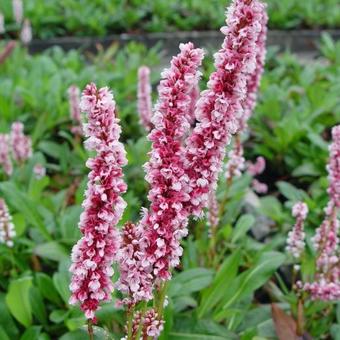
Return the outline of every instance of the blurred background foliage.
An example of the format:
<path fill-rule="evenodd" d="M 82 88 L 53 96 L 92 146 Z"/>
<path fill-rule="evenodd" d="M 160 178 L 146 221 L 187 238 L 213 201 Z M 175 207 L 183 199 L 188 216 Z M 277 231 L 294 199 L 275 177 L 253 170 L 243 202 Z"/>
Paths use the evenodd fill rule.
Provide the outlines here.
<path fill-rule="evenodd" d="M 25 14 L 32 22 L 34 37 L 44 39 L 59 36 L 104 36 L 116 33 L 132 33 L 170 31 L 213 30 L 219 29 L 224 20 L 224 9 L 229 2 L 225 0 L 212 0 L 208 1 L 194 0 L 175 0 L 169 1 L 157 0 L 60 0 L 24 0 Z M 340 0 L 310 0 L 306 1 L 294 0 L 268 0 L 269 27 L 277 29 L 310 28 L 335 28 L 340 27 Z M 18 27 L 13 22 L 11 0 L 2 0 L 0 4 L 0 11 L 4 12 L 8 31 L 16 31 Z"/>

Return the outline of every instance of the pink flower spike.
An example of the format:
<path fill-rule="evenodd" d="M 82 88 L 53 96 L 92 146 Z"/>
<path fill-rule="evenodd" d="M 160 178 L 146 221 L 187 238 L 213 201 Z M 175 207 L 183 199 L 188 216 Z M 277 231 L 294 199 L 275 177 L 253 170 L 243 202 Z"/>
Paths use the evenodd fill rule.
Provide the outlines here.
<path fill-rule="evenodd" d="M 30 21 L 27 19 L 24 20 L 24 21 L 20 35 L 20 39 L 21 41 L 24 45 L 28 45 L 31 42 L 32 38 L 32 29 Z"/>
<path fill-rule="evenodd" d="M 141 66 L 138 71 L 138 89 L 137 93 L 138 103 L 138 110 L 140 118 L 140 123 L 144 127 L 146 131 L 150 131 L 152 129 L 153 125 L 151 121 L 153 113 L 152 112 L 152 101 L 151 94 L 152 90 L 150 82 L 150 69 L 146 66 Z"/>
<path fill-rule="evenodd" d="M 76 135 L 80 136 L 83 134 L 82 127 L 82 118 L 80 110 L 80 92 L 79 88 L 75 85 L 71 85 L 68 90 L 69 101 L 70 111 L 70 117 L 74 124 L 71 128 L 72 133 Z"/>
<path fill-rule="evenodd" d="M 18 25 L 21 25 L 23 18 L 24 9 L 23 8 L 23 4 L 22 0 L 12 0 L 12 6 L 13 14 L 15 21 Z"/>
<path fill-rule="evenodd" d="M 333 203 L 336 208 L 340 208 L 340 124 L 332 129 L 332 137 L 333 141 L 329 148 L 330 154 L 330 159 L 327 168 L 329 175 L 328 174 L 329 186 L 328 192 L 330 199 Z"/>
<path fill-rule="evenodd" d="M 243 104 L 244 112 L 239 121 L 239 127 L 242 132 L 247 128 L 247 123 L 253 112 L 257 101 L 257 95 L 260 83 L 264 68 L 266 53 L 267 26 L 268 18 L 267 13 L 265 11 L 260 22 L 261 27 L 261 31 L 258 37 L 256 44 L 256 66 L 253 72 L 249 76 L 247 83 L 247 96 Z"/>
<path fill-rule="evenodd" d="M 4 200 L 0 198 L 0 242 L 8 246 L 6 247 L 13 247 L 14 243 L 13 244 L 13 239 L 16 235 L 15 229 L 12 221 L 12 217 L 9 212 L 8 208 Z"/>
<path fill-rule="evenodd" d="M 298 202 L 293 206 L 292 211 L 292 215 L 296 218 L 296 222 L 294 226 L 292 231 L 289 232 L 287 240 L 287 245 L 286 249 L 293 257 L 297 259 L 301 257 L 302 252 L 304 251 L 305 245 L 304 221 L 306 220 L 308 212 L 308 208 L 306 204 L 302 202 Z"/>
<path fill-rule="evenodd" d="M 183 138 L 191 127 L 186 116 L 191 103 L 190 93 L 200 74 L 198 70 L 203 58 L 203 50 L 195 49 L 192 43 L 180 44 L 180 53 L 172 59 L 170 68 L 163 71 L 159 89 L 159 98 L 152 121 L 154 128 L 148 136 L 152 143 L 152 149 L 150 155 L 150 161 L 145 165 L 146 173 L 146 179 L 150 184 L 150 189 L 148 197 L 151 202 L 151 206 L 149 212 L 145 214 L 140 224 L 145 231 L 145 240 L 148 244 L 145 257 L 152 266 L 152 274 L 155 278 L 166 280 L 170 278 L 170 269 L 178 265 L 182 250 L 180 246 L 180 240 L 186 233 L 187 217 L 182 208 L 183 202 L 190 199 L 188 191 L 188 179 L 183 168 Z"/>
<path fill-rule="evenodd" d="M 315 281 L 311 283 L 306 283 L 304 287 L 311 295 L 312 299 L 327 301 L 335 301 L 340 299 L 340 274 L 339 235 L 340 223 L 337 216 L 340 205 L 340 187 L 339 183 L 340 175 L 340 124 L 332 129 L 332 136 L 333 140 L 329 148 L 330 152 L 330 156 L 329 163 L 327 167 L 328 173 L 329 185 L 328 192 L 330 200 L 325 210 L 325 219 L 317 230 L 315 235 L 312 240 L 315 248 L 317 250 L 316 269 Z"/>
<path fill-rule="evenodd" d="M 11 127 L 11 131 L 10 138 L 12 150 L 13 158 L 15 161 L 21 164 L 25 162 L 27 160 L 32 156 L 32 145 L 31 138 L 27 136 L 24 135 L 24 125 L 20 122 L 14 122 Z"/>
<path fill-rule="evenodd" d="M 83 125 L 86 138 L 85 146 L 88 150 L 96 151 L 97 155 L 93 158 L 88 159 L 86 165 L 91 170 L 88 176 L 88 183 L 83 204 L 84 210 L 80 218 L 79 227 L 83 236 L 73 248 L 72 253 L 72 264 L 69 270 L 73 273 L 70 288 L 72 293 L 70 303 L 80 303 L 81 307 L 85 314 L 86 318 L 96 322 L 95 313 L 101 301 L 111 300 L 111 293 L 113 289 L 113 284 L 111 280 L 113 273 L 112 265 L 118 251 L 120 239 L 118 231 L 115 227 L 119 221 L 125 208 L 126 204 L 121 195 L 126 191 L 127 187 L 123 180 L 122 168 L 127 162 L 123 145 L 119 141 L 121 129 L 115 112 L 116 108 L 112 93 L 106 88 L 97 89 L 96 85 L 92 83 L 86 86 L 81 99 L 81 107 L 88 117 L 88 123 Z"/>
<path fill-rule="evenodd" d="M 256 68 L 257 42 L 262 29 L 263 19 L 265 15 L 265 6 L 260 2 L 255 0 L 246 2 L 242 0 L 234 0 L 228 10 L 227 17 L 227 26 L 221 29 L 222 33 L 226 35 L 222 48 L 215 56 L 215 66 L 216 70 L 210 77 L 207 90 L 203 91 L 197 103 L 195 116 L 198 123 L 187 142 L 186 159 L 185 167 L 190 181 L 190 193 L 191 199 L 187 201 L 186 208 L 190 214 L 201 216 L 203 208 L 207 206 L 209 192 L 215 189 L 218 175 L 221 170 L 226 145 L 230 143 L 231 137 L 238 129 L 238 120 L 242 115 L 244 110 L 242 105 L 247 95 L 247 80 Z"/>
<path fill-rule="evenodd" d="M 13 171 L 13 167 L 10 156 L 10 138 L 9 136 L 4 134 L 0 134 L 0 166 L 2 166 L 5 173 L 9 176 L 11 175 Z"/>

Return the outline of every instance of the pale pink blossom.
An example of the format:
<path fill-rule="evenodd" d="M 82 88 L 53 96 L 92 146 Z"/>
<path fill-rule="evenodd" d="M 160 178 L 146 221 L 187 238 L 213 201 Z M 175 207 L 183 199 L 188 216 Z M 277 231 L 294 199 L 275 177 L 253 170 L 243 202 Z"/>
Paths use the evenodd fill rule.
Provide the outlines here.
<path fill-rule="evenodd" d="M 268 188 L 267 184 L 263 183 L 256 179 L 253 179 L 251 184 L 252 188 L 256 193 L 261 194 L 266 194 L 268 192 Z"/>
<path fill-rule="evenodd" d="M 79 88 L 75 85 L 71 85 L 68 89 L 69 102 L 70 112 L 70 117 L 73 123 L 73 125 L 71 128 L 72 133 L 76 135 L 80 136 L 83 134 L 82 127 L 82 118 L 80 110 L 80 92 Z"/>
<path fill-rule="evenodd" d="M 42 164 L 38 163 L 34 165 L 33 172 L 35 176 L 35 178 L 39 180 L 39 179 L 43 178 L 46 174 L 46 169 Z"/>
<path fill-rule="evenodd" d="M 239 127 L 242 132 L 247 128 L 247 123 L 253 112 L 257 101 L 257 96 L 261 78 L 264 70 L 265 59 L 266 55 L 267 24 L 268 20 L 267 12 L 264 12 L 260 23 L 261 27 L 261 31 L 258 37 L 256 44 L 256 66 L 254 72 L 250 73 L 249 78 L 247 82 L 247 95 L 243 105 L 244 107 L 244 112 L 239 121 Z"/>
<path fill-rule="evenodd" d="M 23 4 L 22 0 L 12 0 L 12 6 L 13 14 L 15 21 L 18 25 L 21 25 L 23 18 L 24 9 L 23 8 Z"/>
<path fill-rule="evenodd" d="M 339 301 L 340 299 L 340 281 L 334 282 L 328 280 L 322 277 L 318 281 L 310 283 L 305 283 L 303 287 L 304 290 L 309 292 L 311 295 L 312 300 L 331 301 Z"/>
<path fill-rule="evenodd" d="M 31 42 L 32 38 L 32 29 L 30 21 L 27 19 L 25 19 L 23 23 L 22 29 L 20 34 L 20 38 L 21 42 L 25 45 L 27 45 Z"/>
<path fill-rule="evenodd" d="M 153 308 L 146 311 L 144 315 L 139 311 L 135 312 L 133 316 L 131 331 L 131 339 L 137 339 L 138 330 L 140 333 L 139 339 L 158 339 L 164 327 L 164 320 L 160 319 L 158 314 Z M 120 340 L 128 340 L 127 335 Z M 129 327 L 125 326 L 126 331 L 127 333 L 128 328 Z"/>
<path fill-rule="evenodd" d="M 20 122 L 14 122 L 11 127 L 10 141 L 12 150 L 13 159 L 17 162 L 21 164 L 25 162 L 27 160 L 32 156 L 32 145 L 31 138 L 27 136 L 25 136 L 24 131 L 24 125 Z"/>
<path fill-rule="evenodd" d="M 134 304 L 142 300 L 148 300 L 152 299 L 152 281 L 153 277 L 151 273 L 152 268 L 148 260 L 145 256 L 145 250 L 147 246 L 146 240 L 143 237 L 143 231 L 139 225 L 135 225 L 131 223 L 126 223 L 121 232 L 121 243 L 120 248 L 117 254 L 117 261 L 119 265 L 120 277 L 115 287 L 128 296 L 122 302 L 125 304 Z"/>
<path fill-rule="evenodd" d="M 260 156 L 258 156 L 255 163 L 249 162 L 247 162 L 247 169 L 248 173 L 252 176 L 256 176 L 262 174 L 264 171 L 266 166 L 266 162 L 264 158 Z"/>
<path fill-rule="evenodd" d="M 73 273 L 70 288 L 72 293 L 70 301 L 71 305 L 79 302 L 86 318 L 95 322 L 95 312 L 99 307 L 99 302 L 110 300 L 113 287 L 111 279 L 113 272 L 112 264 L 119 248 L 120 234 L 115 227 L 119 221 L 125 208 L 126 204 L 121 195 L 125 192 L 127 187 L 123 180 L 122 168 L 127 162 L 123 145 L 119 141 L 121 129 L 115 112 L 116 108 L 112 93 L 106 88 L 97 89 L 96 85 L 92 83 L 86 86 L 81 99 L 81 109 L 88 115 L 88 123 L 84 125 L 84 132 L 86 137 L 85 146 L 89 151 L 96 151 L 96 156 L 88 160 L 86 164 L 91 171 L 88 176 L 88 183 L 83 204 L 84 210 L 80 218 L 79 227 L 83 236 L 73 248 L 72 253 L 72 264 L 69 270 Z"/>
<path fill-rule="evenodd" d="M 159 319 L 158 313 L 153 309 L 149 309 L 146 313 L 143 319 L 143 331 L 142 329 L 143 338 L 146 339 L 149 337 L 156 339 L 159 337 L 164 327 L 164 321 Z"/>
<path fill-rule="evenodd" d="M 312 298 L 326 301 L 331 300 L 338 300 L 340 296 L 340 272 L 339 235 L 340 223 L 337 217 L 340 205 L 340 188 L 339 184 L 340 174 L 340 126 L 335 126 L 332 131 L 333 140 L 330 146 L 330 159 L 327 167 L 328 173 L 329 185 L 328 192 L 330 200 L 325 209 L 325 217 L 312 240 L 317 253 L 315 281 L 311 283 L 307 282 L 303 288 L 310 293 Z"/>
<path fill-rule="evenodd" d="M 330 158 L 329 163 L 327 167 L 329 184 L 328 192 L 330 199 L 333 203 L 336 208 L 340 208 L 340 124 L 332 129 L 332 139 L 333 141 L 329 148 L 330 154 Z"/>
<path fill-rule="evenodd" d="M 16 235 L 15 229 L 14 225 L 12 221 L 12 217 L 9 212 L 8 208 L 4 200 L 0 198 L 0 243 L 4 244 L 9 247 L 13 247 L 14 243 L 13 244 L 13 239 Z"/>
<path fill-rule="evenodd" d="M 12 162 L 10 156 L 10 138 L 8 135 L 4 134 L 0 134 L 0 165 L 3 169 L 4 172 L 9 176 L 11 175 L 13 171 L 13 167 Z"/>
<path fill-rule="evenodd" d="M 150 131 L 152 129 L 153 125 L 151 121 L 153 113 L 152 112 L 152 99 L 151 94 L 152 90 L 150 82 L 150 69 L 146 66 L 141 66 L 138 71 L 138 89 L 137 93 L 138 105 L 138 109 L 140 120 L 141 125 L 145 128 L 146 131 Z"/>
<path fill-rule="evenodd" d="M 0 12 L 0 34 L 6 33 L 5 32 L 5 19 L 3 13 Z"/>
<path fill-rule="evenodd" d="M 304 250 L 305 246 L 305 240 L 304 223 L 307 217 L 308 211 L 308 206 L 302 202 L 298 202 L 293 206 L 292 210 L 292 214 L 296 219 L 295 225 L 292 230 L 288 233 L 287 244 L 286 250 L 296 259 L 300 258 Z"/>
<path fill-rule="evenodd" d="M 245 159 L 243 156 L 244 153 L 243 146 L 240 140 L 239 136 L 236 136 L 239 138 L 235 138 L 235 143 L 230 152 L 229 150 L 228 157 L 228 161 L 226 164 L 226 169 L 225 176 L 228 181 L 231 181 L 233 178 L 240 177 L 245 167 Z"/>
<path fill-rule="evenodd" d="M 188 121 L 192 126 L 195 122 L 195 113 L 196 105 L 200 95 L 199 80 L 200 79 L 197 79 L 196 84 L 194 84 L 191 91 L 189 95 L 191 99 L 191 102 L 190 107 L 188 111 Z"/>
<path fill-rule="evenodd" d="M 212 229 L 217 228 L 217 227 L 219 223 L 219 204 L 216 196 L 216 192 L 211 192 L 210 194 L 208 208 L 207 218 L 208 222 L 208 226 Z"/>

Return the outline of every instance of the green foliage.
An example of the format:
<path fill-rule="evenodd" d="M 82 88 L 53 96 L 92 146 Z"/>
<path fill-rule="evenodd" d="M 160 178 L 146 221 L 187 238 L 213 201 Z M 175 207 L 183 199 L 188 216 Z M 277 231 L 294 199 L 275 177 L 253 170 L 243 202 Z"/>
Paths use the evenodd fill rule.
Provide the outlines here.
<path fill-rule="evenodd" d="M 253 161 L 259 155 L 266 157 L 267 169 L 259 178 L 269 186 L 269 194 L 259 198 L 251 189 L 251 177 L 246 173 L 227 186 L 223 175 L 216 195 L 222 206 L 215 242 L 215 254 L 210 253 L 213 241 L 206 219 L 190 221 L 188 238 L 183 241 L 184 252 L 180 268 L 175 270 L 167 291 L 168 304 L 165 310 L 165 329 L 161 339 L 258 339 L 275 338 L 275 332 L 270 305 L 273 301 L 285 310 L 291 309 L 296 318 L 297 297 L 292 287 L 291 267 L 294 261 L 284 255 L 286 236 L 293 223 L 289 208 L 297 201 L 304 200 L 311 210 L 306 227 L 308 248 L 301 267 L 303 278 L 309 279 L 313 273 L 313 250 L 310 246 L 310 238 L 321 221 L 323 209 L 327 201 L 327 183 L 325 166 L 327 161 L 330 128 L 340 120 L 339 101 L 339 80 L 340 69 L 338 45 L 326 36 L 321 44 L 323 58 L 304 64 L 291 54 L 278 55 L 275 51 L 270 51 L 256 111 L 249 123 L 251 132 L 244 139 L 246 158 Z M 11 122 L 18 120 L 24 122 L 26 130 L 33 138 L 34 154 L 30 161 L 20 167 L 16 166 L 13 176 L 9 178 L 0 172 L 0 196 L 5 198 L 12 213 L 17 234 L 11 249 L 0 244 L 0 339 L 78 339 L 86 337 L 85 319 L 79 308 L 68 305 L 70 275 L 68 271 L 71 247 L 80 237 L 78 225 L 88 169 L 84 166 L 88 155 L 80 141 L 71 135 L 67 89 L 73 83 L 82 88 L 90 81 L 95 81 L 100 86 L 108 85 L 113 89 L 117 103 L 129 165 L 123 170 L 130 189 L 125 196 L 128 206 L 121 222 L 138 220 L 140 207 L 148 204 L 146 197 L 147 187 L 142 166 L 146 162 L 150 144 L 138 122 L 136 106 L 136 82 L 137 68 L 142 64 L 148 64 L 153 70 L 152 83 L 156 88 L 160 58 L 158 48 L 149 50 L 138 44 L 131 44 L 123 48 L 114 45 L 106 51 L 99 50 L 97 54 L 86 57 L 76 51 L 66 53 L 57 48 L 31 57 L 20 47 L 1 67 L 0 80 L 0 132 L 8 132 Z M 306 327 L 314 338 L 338 335 L 339 307 L 319 302 L 308 302 L 305 307 Z M 105 304 L 98 314 L 98 326 L 94 330 L 95 339 L 120 338 L 124 332 L 125 317 L 123 311 L 114 304 L 121 296 L 115 291 L 112 302 Z M 39 180 L 32 177 L 32 167 L 38 162 L 46 166 L 48 175 Z M 52 15 L 57 2 L 44 0 L 40 5 L 49 6 L 50 10 L 45 12 L 45 19 L 50 21 L 50 28 L 57 24 Z M 157 1 L 152 4 L 161 14 L 166 6 L 175 5 Z M 141 6 L 139 13 L 132 13 L 125 25 L 131 25 L 144 10 Z M 213 69 L 209 57 L 204 65 L 206 76 Z M 101 19 L 119 22 L 118 18 L 105 16 Z M 127 7 L 141 3 L 134 1 L 123 3 Z M 77 15 L 81 21 L 85 15 L 80 11 Z M 76 31 L 78 22 L 70 20 Z M 199 8 L 198 2 L 192 1 L 192 6 Z M 67 1 L 70 7 L 75 6 L 72 1 Z M 114 1 L 105 6 L 116 6 Z"/>
<path fill-rule="evenodd" d="M 107 1 L 103 0 L 84 0 L 80 3 L 76 0 L 25 0 L 25 15 L 32 21 L 34 36 L 43 39 L 66 35 L 79 36 L 105 36 L 115 33 L 137 32 L 141 31 L 154 32 L 166 31 L 213 30 L 219 29 L 220 23 L 224 21 L 224 14 L 221 9 L 228 5 L 230 1 L 222 0 L 201 1 L 195 0 L 177 0 L 173 1 L 155 0 L 136 0 L 132 1 L 120 0 Z M 297 27 L 306 28 L 340 27 L 340 22 L 339 0 L 310 0 L 306 1 L 290 0 L 267 0 L 271 28 L 288 29 Z M 13 22 L 13 18 L 11 6 L 11 0 L 3 0 L 0 5 L 0 11 L 5 13 L 8 33 L 10 35 L 19 28 Z"/>

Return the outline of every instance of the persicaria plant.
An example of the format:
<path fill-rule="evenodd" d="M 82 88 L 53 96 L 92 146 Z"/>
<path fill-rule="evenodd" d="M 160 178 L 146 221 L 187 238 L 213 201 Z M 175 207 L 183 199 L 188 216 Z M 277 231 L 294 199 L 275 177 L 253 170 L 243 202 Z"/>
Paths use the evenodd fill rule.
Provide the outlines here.
<path fill-rule="evenodd" d="M 227 26 L 220 29 L 225 36 L 222 47 L 215 55 L 215 71 L 211 75 L 206 88 L 199 96 L 198 84 L 201 74 L 199 70 L 205 53 L 191 43 L 180 44 L 180 53 L 172 59 L 169 69 L 164 70 L 158 90 L 158 100 L 152 113 L 148 69 L 142 67 L 139 71 L 140 84 L 138 94 L 141 121 L 150 133 L 148 137 L 152 144 L 149 161 L 145 165 L 146 179 L 150 186 L 149 195 L 150 207 L 143 209 L 141 220 L 134 223 L 128 221 L 121 231 L 117 227 L 126 204 L 121 196 L 128 188 L 123 180 L 122 168 L 126 163 L 124 148 L 119 141 L 120 126 L 112 93 L 106 88 L 99 89 L 93 84 L 89 84 L 83 92 L 80 107 L 87 114 L 88 122 L 84 125 L 86 149 L 96 151 L 96 156 L 88 160 L 87 165 L 90 169 L 83 208 L 79 226 L 83 236 L 73 248 L 71 271 L 73 275 L 70 287 L 72 292 L 71 303 L 79 303 L 89 322 L 89 333 L 92 334 L 92 324 L 96 323 L 96 312 L 101 302 L 110 300 L 114 285 L 111 280 L 113 262 L 117 262 L 121 276 L 115 285 L 125 296 L 121 301 L 127 309 L 126 339 L 157 338 L 163 329 L 163 313 L 166 303 L 167 281 L 171 279 L 171 270 L 179 265 L 183 250 L 180 245 L 181 239 L 188 234 L 187 225 L 190 216 L 201 217 L 208 203 L 209 195 L 216 190 L 218 176 L 222 168 L 226 145 L 230 143 L 232 135 L 244 129 L 248 118 L 255 104 L 256 93 L 263 67 L 267 16 L 264 4 L 256 0 L 234 0 L 227 12 Z M 70 91 L 72 102 L 74 92 Z"/>

